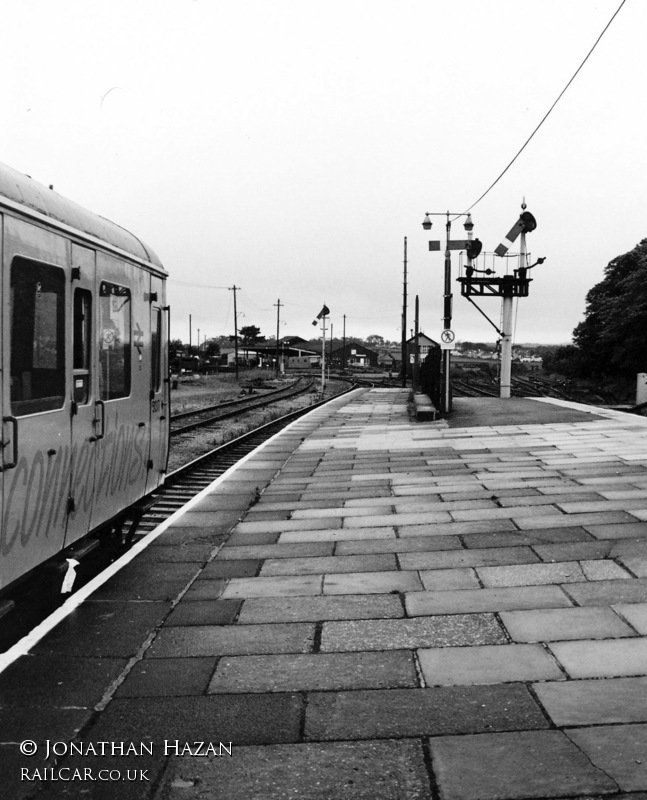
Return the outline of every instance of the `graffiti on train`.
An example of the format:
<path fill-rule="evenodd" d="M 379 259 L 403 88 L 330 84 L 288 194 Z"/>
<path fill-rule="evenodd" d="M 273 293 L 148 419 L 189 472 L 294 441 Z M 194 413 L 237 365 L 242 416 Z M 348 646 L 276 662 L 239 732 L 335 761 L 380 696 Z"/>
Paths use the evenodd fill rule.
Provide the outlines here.
<path fill-rule="evenodd" d="M 148 442 L 147 430 L 132 423 L 124 423 L 105 433 L 104 437 L 96 442 L 86 441 L 60 447 L 55 451 L 37 450 L 30 461 L 24 456 L 19 459 L 11 477 L 5 475 L 5 506 L 0 535 L 0 554 L 7 555 L 18 542 L 25 547 L 32 536 L 60 533 L 65 529 L 67 512 L 72 519 L 79 513 L 87 514 L 96 501 L 127 492 L 129 488 L 145 482 Z M 68 505 L 69 497 L 73 498 L 73 507 Z M 73 470 L 72 488 L 70 492 L 70 477 Z"/>

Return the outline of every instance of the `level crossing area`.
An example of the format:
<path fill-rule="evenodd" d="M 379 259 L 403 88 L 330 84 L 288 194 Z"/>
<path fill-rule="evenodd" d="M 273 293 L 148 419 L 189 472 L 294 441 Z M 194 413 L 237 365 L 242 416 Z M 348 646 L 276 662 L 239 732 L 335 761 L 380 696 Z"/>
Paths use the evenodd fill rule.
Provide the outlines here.
<path fill-rule="evenodd" d="M 641 798 L 647 793 L 647 418 L 556 400 L 457 398 L 450 418 L 417 423 L 403 389 L 360 389 L 310 413 L 258 448 L 142 541 L 124 565 L 0 672 L 0 759 L 4 798 L 115 797 L 175 800 L 203 798 L 254 799 L 490 800 L 532 798 Z"/>

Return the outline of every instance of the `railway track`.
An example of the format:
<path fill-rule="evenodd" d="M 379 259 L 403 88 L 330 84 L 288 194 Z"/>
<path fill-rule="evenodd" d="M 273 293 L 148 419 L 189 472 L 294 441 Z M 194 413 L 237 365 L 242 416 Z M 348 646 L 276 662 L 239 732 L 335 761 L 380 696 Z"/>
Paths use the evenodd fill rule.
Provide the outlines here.
<path fill-rule="evenodd" d="M 609 402 L 601 395 L 581 390 L 571 390 L 567 387 L 549 380 L 536 377 L 521 378 L 513 376 L 511 380 L 511 397 L 548 397 L 593 405 L 604 405 Z M 483 396 L 500 397 L 499 385 L 488 385 L 478 381 L 468 381 L 457 379 L 452 379 L 452 386 L 456 397 L 479 397 Z"/>
<path fill-rule="evenodd" d="M 87 552 L 76 568 L 77 577 L 73 588 L 77 591 L 114 562 L 136 542 L 183 506 L 194 496 L 265 441 L 299 417 L 356 388 L 352 385 L 341 392 L 296 410 L 254 429 L 211 450 L 168 474 L 164 484 L 149 497 L 148 508 L 138 520 L 135 528 L 126 531 L 120 527 L 111 531 L 91 534 L 84 541 Z M 10 589 L 2 600 L 7 613 L 0 615 L 0 655 L 25 636 L 69 597 L 60 593 L 62 580 L 70 553 L 64 551 L 58 558 L 40 566 Z"/>
<path fill-rule="evenodd" d="M 314 380 L 305 381 L 301 379 L 297 379 L 288 386 L 258 395 L 252 395 L 190 411 L 182 412 L 171 416 L 171 437 L 177 436 L 240 414 L 255 409 L 265 407 L 273 403 L 311 391 L 314 385 Z"/>
<path fill-rule="evenodd" d="M 329 402 L 340 395 L 352 390 L 352 387 L 331 397 L 291 412 L 221 445 L 168 474 L 164 486 L 152 494 L 155 504 L 142 517 L 137 530 L 137 537 L 141 537 L 154 528 L 189 501 L 192 497 L 261 444 L 299 417 Z"/>

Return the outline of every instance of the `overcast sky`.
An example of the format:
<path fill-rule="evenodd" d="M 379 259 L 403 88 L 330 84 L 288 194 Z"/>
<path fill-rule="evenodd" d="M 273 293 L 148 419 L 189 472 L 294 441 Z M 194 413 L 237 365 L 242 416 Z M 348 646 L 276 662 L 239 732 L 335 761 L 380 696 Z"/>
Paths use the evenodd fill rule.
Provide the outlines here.
<path fill-rule="evenodd" d="M 275 335 L 280 298 L 281 335 L 315 336 L 311 322 L 326 302 L 336 335 L 359 336 L 375 334 L 399 341 L 401 328 L 404 237 L 408 237 L 409 329 L 413 327 L 413 299 L 420 296 L 420 328 L 437 340 L 442 329 L 443 253 L 429 253 L 429 238 L 445 239 L 444 219 L 438 216 L 430 234 L 420 227 L 425 212 L 465 212 L 500 174 L 552 105 L 620 5 L 620 0 L 326 0 L 4 0 L 2 11 L 0 160 L 134 232 L 156 251 L 168 271 L 173 336 L 188 341 L 191 314 L 193 340 L 234 332 L 232 285 L 238 286 L 239 325 L 257 325 L 265 335 Z M 516 220 L 524 198 L 539 226 L 527 238 L 532 257 L 546 256 L 546 263 L 533 270 L 529 297 L 517 302 L 515 342 L 567 342 L 584 313 L 586 292 L 602 278 L 606 264 L 647 237 L 645 101 L 647 1 L 627 0 L 584 67 L 518 160 L 472 211 L 474 234 L 492 252 Z M 496 341 L 496 332 L 455 286 L 453 327 L 459 340 Z M 479 305 L 498 325 L 501 300 L 487 297 Z M 462 218 L 454 220 L 451 238 L 463 238 Z M 459 253 L 453 253 L 454 278 L 458 272 Z"/>

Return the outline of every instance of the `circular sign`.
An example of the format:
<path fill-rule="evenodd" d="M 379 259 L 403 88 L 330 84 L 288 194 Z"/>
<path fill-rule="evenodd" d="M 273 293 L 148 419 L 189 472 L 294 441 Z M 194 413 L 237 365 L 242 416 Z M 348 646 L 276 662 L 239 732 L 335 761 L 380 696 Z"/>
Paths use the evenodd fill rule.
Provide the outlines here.
<path fill-rule="evenodd" d="M 450 343 L 454 341 L 455 335 L 453 331 L 449 329 L 445 329 L 441 334 L 441 338 L 444 343 Z"/>

